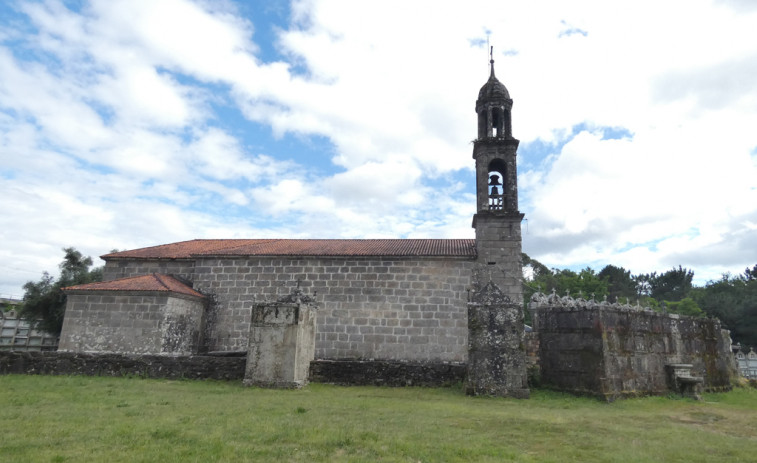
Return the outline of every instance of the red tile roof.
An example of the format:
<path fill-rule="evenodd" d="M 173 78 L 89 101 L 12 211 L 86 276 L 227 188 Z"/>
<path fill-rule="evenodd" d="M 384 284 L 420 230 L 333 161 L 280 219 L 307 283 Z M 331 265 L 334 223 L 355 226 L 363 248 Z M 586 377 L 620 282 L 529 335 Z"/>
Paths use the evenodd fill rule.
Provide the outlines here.
<path fill-rule="evenodd" d="M 205 296 L 171 276 L 153 273 L 148 275 L 133 277 L 110 281 L 92 283 L 62 288 L 65 292 L 72 291 L 136 291 L 143 292 L 147 291 L 156 292 L 169 292 L 176 293 L 198 297 L 205 297 Z"/>
<path fill-rule="evenodd" d="M 376 256 L 408 257 L 419 256 L 442 257 L 465 257 L 474 258 L 476 254 L 475 239 L 292 239 L 229 239 L 227 240 L 193 240 L 127 251 L 113 253 L 102 256 L 104 260 L 125 258 L 164 259 L 175 259 L 205 256 Z"/>

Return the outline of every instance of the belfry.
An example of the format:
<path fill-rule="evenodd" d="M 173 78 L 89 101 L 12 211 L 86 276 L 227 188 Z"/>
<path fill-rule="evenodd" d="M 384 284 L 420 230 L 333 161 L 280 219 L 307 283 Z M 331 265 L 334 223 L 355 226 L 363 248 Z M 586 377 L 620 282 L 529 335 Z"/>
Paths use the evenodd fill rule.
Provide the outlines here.
<path fill-rule="evenodd" d="M 489 79 L 480 90 L 475 108 L 478 118 L 478 136 L 474 142 L 473 157 L 475 161 L 476 177 L 477 208 L 472 225 L 476 232 L 477 261 L 480 270 L 485 270 L 489 279 L 514 301 L 522 301 L 521 222 L 525 216 L 518 209 L 517 171 L 516 158 L 519 141 L 512 136 L 512 124 L 511 111 L 513 102 L 507 89 L 495 76 L 493 58 L 490 62 L 491 71 Z"/>

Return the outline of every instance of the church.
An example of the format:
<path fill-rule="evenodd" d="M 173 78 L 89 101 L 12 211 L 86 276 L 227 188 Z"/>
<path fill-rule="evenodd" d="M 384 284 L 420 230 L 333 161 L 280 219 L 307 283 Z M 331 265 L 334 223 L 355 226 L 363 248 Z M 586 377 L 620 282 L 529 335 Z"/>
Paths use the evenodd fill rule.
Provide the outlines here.
<path fill-rule="evenodd" d="M 104 281 L 66 288 L 68 300 L 58 351 L 80 353 L 108 353 L 130 355 L 193 355 L 207 353 L 238 353 L 247 352 L 253 307 L 258 302 L 280 298 L 297 290 L 305 293 L 318 304 L 315 326 L 315 359 L 350 359 L 463 364 L 468 360 L 468 304 L 478 287 L 491 282 L 513 302 L 522 303 L 521 225 L 524 215 L 518 209 L 516 158 L 519 141 L 512 136 L 512 100 L 506 87 L 496 78 L 492 59 L 489 80 L 481 87 L 475 104 L 478 132 L 473 147 L 476 182 L 476 206 L 472 221 L 476 239 L 202 239 L 105 254 Z M 518 319 L 522 328 L 522 310 Z"/>
<path fill-rule="evenodd" d="M 607 400 L 638 395 L 679 393 L 699 398 L 701 390 L 728 390 L 736 371 L 729 334 L 717 320 L 656 312 L 644 306 L 536 293 L 528 303 L 534 330 L 526 335 L 523 320 L 521 213 L 518 204 L 516 158 L 519 141 L 512 136 L 512 100 L 506 88 L 495 76 L 493 59 L 489 79 L 480 90 L 476 102 L 477 132 L 472 155 L 475 165 L 476 203 L 472 221 L 476 239 L 202 239 L 105 254 L 104 281 L 66 288 L 67 306 L 57 354 L 66 362 L 40 356 L 38 365 L 20 357 L 14 365 L 20 370 L 55 371 L 70 363 L 76 371 L 138 371 L 148 375 L 241 378 L 249 385 L 297 387 L 310 380 L 345 384 L 438 385 L 465 382 L 466 393 L 528 398 L 527 376 L 535 371 L 545 385 L 573 393 L 593 395 Z M 231 365 L 232 373 L 221 373 L 223 365 Z"/>

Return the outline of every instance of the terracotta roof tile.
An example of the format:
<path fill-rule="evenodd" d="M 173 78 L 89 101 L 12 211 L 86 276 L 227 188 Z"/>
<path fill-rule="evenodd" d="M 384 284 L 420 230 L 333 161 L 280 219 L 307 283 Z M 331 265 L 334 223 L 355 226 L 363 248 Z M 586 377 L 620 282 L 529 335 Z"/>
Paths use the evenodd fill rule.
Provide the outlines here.
<path fill-rule="evenodd" d="M 205 297 L 205 296 L 171 276 L 153 273 L 153 274 L 102 282 L 98 282 L 68 287 L 62 288 L 64 292 L 73 291 L 136 291 L 143 292 L 147 291 L 156 292 L 169 292 L 199 297 Z"/>
<path fill-rule="evenodd" d="M 179 242 L 127 251 L 111 253 L 101 256 L 105 259 L 112 257 L 157 258 L 170 258 L 174 259 L 183 258 L 188 258 L 194 255 L 201 255 L 224 249 L 231 248 L 247 243 L 261 243 L 273 240 L 257 239 L 204 239 Z"/>
<path fill-rule="evenodd" d="M 474 258 L 476 254 L 475 239 L 295 239 L 231 239 L 227 240 L 193 240 L 109 254 L 102 256 L 105 260 L 122 258 L 175 259 L 208 256 L 391 256 L 467 257 Z"/>

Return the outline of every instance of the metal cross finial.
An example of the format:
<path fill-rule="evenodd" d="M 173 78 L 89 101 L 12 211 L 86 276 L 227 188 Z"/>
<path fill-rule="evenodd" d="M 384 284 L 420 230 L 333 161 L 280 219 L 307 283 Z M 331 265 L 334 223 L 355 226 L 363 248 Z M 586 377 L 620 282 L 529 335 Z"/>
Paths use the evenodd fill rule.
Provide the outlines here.
<path fill-rule="evenodd" d="M 494 67 L 493 50 L 493 46 L 491 46 L 490 49 L 490 77 L 493 78 L 494 76 Z"/>

